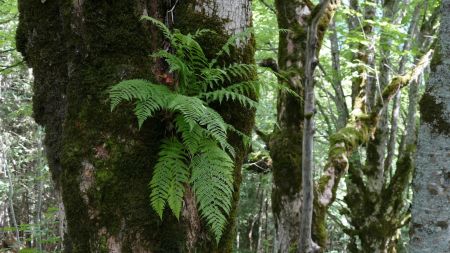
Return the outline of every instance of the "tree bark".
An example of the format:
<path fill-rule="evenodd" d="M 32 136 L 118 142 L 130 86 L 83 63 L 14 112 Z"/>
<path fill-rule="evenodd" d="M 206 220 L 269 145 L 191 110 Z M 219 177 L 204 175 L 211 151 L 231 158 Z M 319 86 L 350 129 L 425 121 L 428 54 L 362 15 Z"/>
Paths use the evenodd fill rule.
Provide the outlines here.
<path fill-rule="evenodd" d="M 450 135 L 450 82 L 450 64 L 448 60 L 450 56 L 450 0 L 442 0 L 441 5 L 441 23 L 439 36 L 436 47 L 436 51 L 431 64 L 431 72 L 429 80 L 426 86 L 426 90 L 420 102 L 421 121 L 420 125 L 415 173 L 413 182 L 414 196 L 412 207 L 412 221 L 410 231 L 410 242 L 409 249 L 411 253 L 428 252 L 442 253 L 450 251 L 450 161 L 449 157 Z"/>
<path fill-rule="evenodd" d="M 180 29 L 184 32 L 191 32 L 203 27 L 218 32 L 200 40 L 207 54 L 211 55 L 220 48 L 230 35 L 240 32 L 251 25 L 250 4 L 249 0 L 177 1 L 107 1 L 19 0 L 20 21 L 16 39 L 18 48 L 33 71 L 35 78 L 33 104 L 34 118 L 46 131 L 45 145 L 53 179 L 61 192 L 68 224 L 68 233 L 65 237 L 65 252 L 190 252 L 231 252 L 236 208 L 239 195 L 240 169 L 245 151 L 238 136 L 231 135 L 229 140 L 236 150 L 235 186 L 230 221 L 218 246 L 198 216 L 192 197 L 187 193 L 182 217 L 179 222 L 167 212 L 162 222 L 150 207 L 148 187 L 160 142 L 165 133 L 165 125 L 157 118 L 149 119 L 139 131 L 130 107 L 122 108 L 111 114 L 106 89 L 123 79 L 141 78 L 156 80 L 156 74 L 160 73 L 162 64 L 148 55 L 164 47 L 163 39 L 157 28 L 139 21 L 140 15 L 148 15 L 163 20 L 166 24 Z M 234 103 L 227 103 L 216 107 L 227 122 L 233 122 L 236 128 L 248 134 L 252 129 L 254 113 Z M 253 62 L 253 40 L 239 42 L 239 48 L 222 62 Z"/>

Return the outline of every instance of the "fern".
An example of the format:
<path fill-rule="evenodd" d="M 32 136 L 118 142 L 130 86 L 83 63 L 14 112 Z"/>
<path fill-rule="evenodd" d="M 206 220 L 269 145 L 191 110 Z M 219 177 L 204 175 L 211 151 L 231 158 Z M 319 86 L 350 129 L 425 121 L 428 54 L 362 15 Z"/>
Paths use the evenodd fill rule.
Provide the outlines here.
<path fill-rule="evenodd" d="M 207 223 L 218 242 L 225 228 L 227 217 L 231 209 L 233 189 L 233 175 L 235 150 L 227 141 L 228 132 L 234 132 L 243 138 L 245 144 L 250 138 L 224 121 L 221 115 L 209 106 L 211 102 L 233 101 L 250 108 L 256 108 L 257 102 L 247 96 L 257 92 L 260 86 L 259 81 L 245 81 L 232 84 L 234 80 L 250 79 L 256 72 L 256 66 L 247 64 L 236 63 L 223 67 L 217 64 L 219 57 L 229 53 L 237 39 L 248 38 L 249 32 L 231 37 L 218 53 L 213 60 L 208 60 L 201 46 L 195 39 L 199 36 L 211 31 L 205 30 L 197 31 L 194 35 L 171 31 L 161 22 L 150 17 L 142 17 L 158 27 L 172 46 L 171 52 L 163 50 L 158 51 L 152 56 L 164 59 L 168 66 L 168 71 L 177 78 L 174 87 L 139 79 L 123 81 L 111 87 L 109 91 L 112 111 L 122 102 L 134 102 L 134 112 L 140 129 L 147 118 L 154 116 L 157 111 L 168 111 L 175 129 L 161 144 L 157 162 L 149 186 L 151 191 L 150 201 L 153 208 L 162 220 L 164 211 L 167 206 L 178 219 L 182 209 L 185 187 L 190 184 L 195 194 L 200 215 Z"/>
<path fill-rule="evenodd" d="M 190 183 L 193 185 L 193 189 L 198 201 L 199 209 L 202 217 L 206 219 L 216 237 L 218 242 L 226 224 L 226 219 L 225 214 L 229 213 L 231 209 L 231 201 L 233 190 L 233 176 L 232 174 L 234 166 L 232 159 L 221 149 L 213 142 L 209 141 L 204 141 L 200 147 L 199 152 L 192 160 L 191 165 L 192 174 Z"/>
<path fill-rule="evenodd" d="M 236 42 L 240 43 L 240 40 L 247 40 L 251 35 L 253 30 L 249 29 L 243 32 L 239 33 L 238 33 L 232 36 L 230 36 L 219 52 L 216 53 L 216 57 L 211 61 L 211 65 L 213 65 L 217 63 L 220 58 L 224 55 L 230 55 L 230 51 L 232 47 L 236 44 Z"/>
<path fill-rule="evenodd" d="M 150 186 L 152 190 L 150 197 L 152 205 L 155 210 L 162 219 L 164 208 L 167 203 L 177 218 L 178 218 L 181 210 L 181 205 L 184 192 L 184 184 L 188 182 L 189 178 L 189 170 L 186 164 L 186 160 L 184 147 L 175 137 L 164 141 L 161 146 L 161 150 L 159 154 L 159 158 L 154 168 L 154 171 Z"/>

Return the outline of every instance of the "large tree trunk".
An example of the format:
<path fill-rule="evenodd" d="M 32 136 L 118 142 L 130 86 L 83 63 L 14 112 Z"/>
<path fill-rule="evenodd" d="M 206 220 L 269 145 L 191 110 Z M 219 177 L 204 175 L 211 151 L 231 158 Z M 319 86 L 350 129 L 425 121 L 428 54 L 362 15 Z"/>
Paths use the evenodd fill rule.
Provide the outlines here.
<path fill-rule="evenodd" d="M 421 121 L 419 135 L 414 182 L 414 196 L 412 208 L 412 220 L 411 229 L 410 252 L 416 253 L 429 252 L 442 253 L 450 251 L 450 163 L 449 155 L 450 137 L 450 62 L 450 0 L 443 0 L 441 8 L 441 26 L 435 54 L 432 61 L 430 78 L 427 84 L 425 93 L 422 98 L 420 104 Z"/>
<path fill-rule="evenodd" d="M 240 167 L 245 152 L 238 137 L 232 135 L 229 140 L 236 148 L 236 159 L 234 205 L 228 226 L 218 246 L 198 217 L 195 206 L 187 193 L 182 217 L 180 221 L 167 212 L 162 222 L 150 207 L 148 186 L 158 151 L 160 140 L 164 137 L 165 127 L 158 118 L 149 119 L 139 131 L 130 107 L 110 113 L 105 89 L 121 80 L 135 78 L 155 79 L 161 65 L 148 56 L 153 52 L 163 47 L 164 43 L 157 29 L 139 21 L 141 14 L 158 18 L 187 32 L 202 28 L 218 31 L 216 35 L 201 39 L 209 55 L 223 44 L 229 35 L 242 31 L 251 24 L 248 0 L 179 1 L 105 1 L 19 0 L 20 22 L 17 34 L 17 46 L 35 75 L 33 106 L 35 120 L 46 129 L 46 150 L 52 174 L 57 186 L 61 190 L 68 223 L 68 233 L 65 237 L 66 252 L 183 252 L 195 249 L 199 252 L 231 252 L 234 227 L 234 219 L 240 181 Z M 254 113 L 230 102 L 217 108 L 228 122 L 233 122 L 236 128 L 248 133 L 252 127 Z M 229 61 L 251 62 L 253 58 L 253 45 L 251 40 L 247 43 L 240 43 L 240 49 L 234 51 Z"/>

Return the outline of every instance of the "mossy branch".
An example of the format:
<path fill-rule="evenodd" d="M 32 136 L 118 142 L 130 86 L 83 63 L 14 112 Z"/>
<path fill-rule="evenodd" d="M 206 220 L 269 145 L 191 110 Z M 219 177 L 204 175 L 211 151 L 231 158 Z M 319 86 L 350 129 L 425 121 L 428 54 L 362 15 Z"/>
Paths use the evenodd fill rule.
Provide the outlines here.
<path fill-rule="evenodd" d="M 380 96 L 379 96 L 374 108 L 372 115 L 372 117 L 377 117 L 382 110 L 388 103 L 397 92 L 397 91 L 406 86 L 411 82 L 418 79 L 420 75 L 430 62 L 434 51 L 430 50 L 425 54 L 423 55 L 415 67 L 408 73 L 404 75 L 394 77 L 391 81 L 385 88 Z"/>
<path fill-rule="evenodd" d="M 312 20 L 317 17 L 318 19 L 317 34 L 318 40 L 318 51 L 320 50 L 322 41 L 325 34 L 331 22 L 336 11 L 339 6 L 341 1 L 339 0 L 324 0 L 319 4 L 315 6 L 312 12 L 311 16 L 311 20 Z"/>

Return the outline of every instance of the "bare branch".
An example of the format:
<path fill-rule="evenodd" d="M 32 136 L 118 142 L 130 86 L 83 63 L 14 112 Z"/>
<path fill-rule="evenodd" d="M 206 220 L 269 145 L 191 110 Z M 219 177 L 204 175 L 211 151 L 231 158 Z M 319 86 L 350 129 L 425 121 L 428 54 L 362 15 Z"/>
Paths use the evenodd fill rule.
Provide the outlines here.
<path fill-rule="evenodd" d="M 0 67 L 3 67 L 0 69 L 0 73 L 5 71 L 9 69 L 11 69 L 18 66 L 22 65 L 24 62 L 25 61 L 21 61 L 16 63 L 15 64 L 3 66 L 2 64 Z"/>

